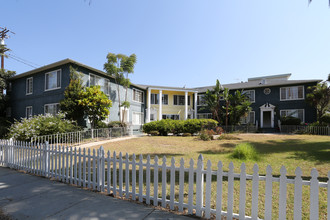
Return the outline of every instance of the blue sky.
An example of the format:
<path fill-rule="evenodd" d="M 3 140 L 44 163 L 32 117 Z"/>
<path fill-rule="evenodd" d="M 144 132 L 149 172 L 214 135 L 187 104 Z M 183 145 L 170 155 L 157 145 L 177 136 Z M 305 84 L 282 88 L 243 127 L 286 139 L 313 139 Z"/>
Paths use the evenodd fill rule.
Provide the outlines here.
<path fill-rule="evenodd" d="M 91 4 L 83 0 L 59 0 L 55 1 L 45 0 L 1 0 L 0 27 L 6 27 L 16 33 L 6 40 L 7 46 L 12 49 L 11 54 L 42 66 L 67 58 L 71 59 L 102 70 L 108 52 L 129 54 L 136 53 L 138 60 L 134 73 L 131 77 L 132 82 L 140 84 L 195 87 L 215 84 L 215 80 L 219 79 L 221 83 L 232 83 L 246 80 L 250 77 L 287 73 L 292 73 L 291 79 L 325 79 L 330 71 L 330 10 L 327 0 L 314 0 L 309 6 L 307 0 L 201 0 L 92 0 Z M 22 73 L 33 68 L 9 58 L 5 60 L 5 68 Z"/>

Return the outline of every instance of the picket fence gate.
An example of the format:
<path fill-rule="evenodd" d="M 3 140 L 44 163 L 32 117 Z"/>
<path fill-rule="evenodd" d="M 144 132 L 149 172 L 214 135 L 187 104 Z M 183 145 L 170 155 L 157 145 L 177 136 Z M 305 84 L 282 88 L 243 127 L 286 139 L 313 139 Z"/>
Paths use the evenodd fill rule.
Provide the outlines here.
<path fill-rule="evenodd" d="M 184 159 L 180 159 L 180 167 L 176 167 L 174 158 L 172 157 L 170 166 L 166 165 L 166 157 L 161 158 L 163 163 L 159 164 L 159 159 L 156 155 L 152 164 L 149 154 L 145 164 L 143 160 L 143 155 L 139 156 L 138 162 L 134 153 L 130 161 L 127 152 L 124 159 L 122 153 L 113 152 L 112 156 L 109 150 L 106 155 L 102 146 L 97 150 L 84 149 L 45 144 L 36 144 L 4 140 L 0 140 L 0 165 L 59 180 L 68 183 L 108 193 L 119 197 L 136 200 L 157 206 L 168 207 L 172 210 L 176 208 L 181 212 L 187 209 L 188 214 L 194 214 L 200 217 L 203 216 L 208 219 L 214 214 L 217 220 L 226 215 L 227 219 L 235 218 L 240 219 L 258 219 L 258 205 L 259 183 L 265 180 L 265 206 L 264 219 L 272 219 L 272 189 L 273 182 L 279 182 L 279 202 L 278 219 L 286 219 L 287 193 L 287 184 L 294 184 L 294 209 L 293 213 L 294 219 L 302 219 L 302 185 L 310 186 L 310 206 L 309 213 L 310 219 L 319 219 L 319 187 L 327 188 L 327 219 L 330 219 L 330 172 L 328 172 L 328 182 L 319 182 L 317 169 L 312 169 L 310 181 L 302 180 L 302 170 L 297 166 L 294 179 L 286 178 L 286 169 L 283 165 L 280 171 L 280 177 L 273 177 L 271 165 L 267 167 L 265 176 L 260 176 L 257 163 L 253 168 L 253 175 L 246 174 L 246 165 L 242 162 L 240 174 L 234 173 L 234 164 L 230 162 L 228 172 L 223 171 L 223 164 L 219 160 L 216 171 L 211 170 L 211 162 L 207 160 L 207 166 L 204 170 L 203 158 L 200 154 L 197 164 L 197 168 L 194 168 L 194 160 L 190 159 L 188 168 L 184 167 Z M 252 180 L 252 197 L 251 216 L 246 216 L 246 180 Z M 234 197 L 234 178 L 239 179 L 240 188 L 239 195 L 239 213 L 233 213 Z M 223 181 L 228 181 L 227 211 L 222 211 Z M 216 178 L 216 203 L 215 208 L 211 208 L 211 189 L 212 177 Z M 185 174 L 188 174 L 188 203 L 184 203 L 184 182 Z M 178 182 L 179 191 L 178 202 L 175 198 L 176 182 Z M 170 185 L 169 200 L 167 196 L 168 173 Z M 161 196 L 158 195 L 161 188 Z M 179 181 L 175 180 L 178 176 Z M 150 188 L 152 183 L 154 187 Z"/>

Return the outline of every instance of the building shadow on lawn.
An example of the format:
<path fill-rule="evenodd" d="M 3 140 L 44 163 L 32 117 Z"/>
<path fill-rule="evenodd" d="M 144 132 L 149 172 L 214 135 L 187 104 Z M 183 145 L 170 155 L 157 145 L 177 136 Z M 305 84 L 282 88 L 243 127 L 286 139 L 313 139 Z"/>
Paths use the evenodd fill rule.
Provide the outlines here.
<path fill-rule="evenodd" d="M 287 140 L 278 140 L 280 141 L 270 140 L 262 143 L 258 142 L 250 142 L 257 150 L 261 154 L 265 155 L 275 153 L 294 153 L 289 155 L 288 154 L 288 159 L 300 159 L 313 161 L 317 161 L 321 163 L 330 162 L 330 142 L 310 142 L 306 143 L 305 141 L 298 139 L 289 139 Z"/>

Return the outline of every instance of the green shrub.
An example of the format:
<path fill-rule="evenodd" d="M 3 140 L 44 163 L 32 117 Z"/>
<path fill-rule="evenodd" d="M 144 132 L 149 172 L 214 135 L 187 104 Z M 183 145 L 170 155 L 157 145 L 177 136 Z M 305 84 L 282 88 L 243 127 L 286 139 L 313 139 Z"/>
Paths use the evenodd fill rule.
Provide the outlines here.
<path fill-rule="evenodd" d="M 152 131 L 158 131 L 161 135 L 165 135 L 165 136 L 169 133 L 179 134 L 182 133 L 189 133 L 191 134 L 198 133 L 203 129 L 216 129 L 218 122 L 214 120 L 210 119 L 194 119 L 182 120 L 162 119 L 164 120 L 150 122 L 143 125 L 143 131 L 149 134 L 151 130 Z"/>
<path fill-rule="evenodd" d="M 127 124 L 125 123 L 122 124 L 120 121 L 112 121 L 108 123 L 107 127 L 110 128 L 123 127 L 127 127 Z"/>
<path fill-rule="evenodd" d="M 326 124 L 330 124 L 330 113 L 327 113 L 323 114 L 321 118 L 321 122 L 325 123 Z"/>
<path fill-rule="evenodd" d="M 237 136 L 229 134 L 223 134 L 217 139 L 220 140 L 239 140 L 241 139 L 237 137 Z"/>
<path fill-rule="evenodd" d="M 184 137 L 188 137 L 192 136 L 191 133 L 183 133 L 182 136 Z"/>
<path fill-rule="evenodd" d="M 284 116 L 286 117 L 282 117 L 281 120 L 281 124 L 284 125 L 299 125 L 301 124 L 301 120 L 299 118 L 288 116 Z"/>
<path fill-rule="evenodd" d="M 107 128 L 108 127 L 106 123 L 102 121 L 98 121 L 96 125 L 96 128 Z"/>
<path fill-rule="evenodd" d="M 233 158 L 243 160 L 251 160 L 255 161 L 259 160 L 259 155 L 255 148 L 249 143 L 242 143 L 235 146 L 234 151 L 230 154 L 230 158 Z"/>
<path fill-rule="evenodd" d="M 159 134 L 159 132 L 157 131 L 151 131 L 148 133 L 152 136 L 158 136 Z"/>
<path fill-rule="evenodd" d="M 217 133 L 212 130 L 208 130 L 204 129 L 206 130 L 201 131 L 199 136 L 201 140 L 207 141 L 212 140 L 213 140 L 213 135 L 217 135 L 215 134 Z"/>
<path fill-rule="evenodd" d="M 59 133 L 63 133 L 75 131 L 80 130 L 80 127 L 76 126 L 74 121 L 64 119 L 64 114 L 59 114 L 55 116 L 49 114 L 34 116 L 28 119 L 24 118 L 20 121 L 16 121 L 10 126 L 8 137 L 13 138 L 17 140 L 24 141 L 31 141 L 31 138 L 44 135 L 49 135 Z"/>

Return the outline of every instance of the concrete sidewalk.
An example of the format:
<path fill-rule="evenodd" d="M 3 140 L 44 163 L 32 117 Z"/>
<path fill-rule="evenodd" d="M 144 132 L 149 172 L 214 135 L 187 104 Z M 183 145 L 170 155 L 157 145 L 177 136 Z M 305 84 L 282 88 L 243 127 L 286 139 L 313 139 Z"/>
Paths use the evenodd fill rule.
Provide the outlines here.
<path fill-rule="evenodd" d="M 74 220 L 87 219 L 146 219 L 150 220 L 155 219 L 178 219 L 187 220 L 192 218 L 185 216 L 176 215 L 169 212 L 158 210 L 150 206 L 145 205 L 118 199 L 98 193 L 93 192 L 44 178 L 27 174 L 6 168 L 0 167 L 0 208 L 4 213 L 15 219 L 70 219 Z"/>

